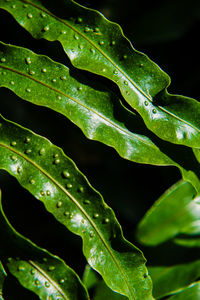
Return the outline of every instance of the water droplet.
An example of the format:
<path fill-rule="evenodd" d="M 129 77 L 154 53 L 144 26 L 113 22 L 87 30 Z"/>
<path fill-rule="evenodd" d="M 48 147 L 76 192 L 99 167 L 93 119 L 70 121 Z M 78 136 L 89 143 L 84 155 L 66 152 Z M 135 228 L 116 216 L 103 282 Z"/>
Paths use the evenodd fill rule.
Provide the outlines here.
<path fill-rule="evenodd" d="M 43 259 L 44 262 L 47 262 L 47 258 L 45 256 Z"/>
<path fill-rule="evenodd" d="M 116 75 L 119 73 L 117 72 L 119 71 L 115 70 L 112 72 Z"/>
<path fill-rule="evenodd" d="M 60 279 L 59 283 L 61 284 L 64 283 L 65 280 L 64 279 Z"/>
<path fill-rule="evenodd" d="M 106 71 L 105 67 L 104 69 L 102 69 L 103 72 L 107 72 Z"/>
<path fill-rule="evenodd" d="M 86 199 L 82 202 L 85 204 L 90 204 L 90 201 Z"/>
<path fill-rule="evenodd" d="M 45 195 L 44 191 L 40 191 L 41 196 L 44 196 Z"/>
<path fill-rule="evenodd" d="M 54 79 L 50 80 L 54 83 L 56 82 L 56 78 L 52 78 Z"/>
<path fill-rule="evenodd" d="M 18 266 L 17 270 L 20 271 L 24 271 L 26 269 L 22 266 Z"/>
<path fill-rule="evenodd" d="M 126 95 L 130 95 L 130 92 L 128 91 L 126 91 Z"/>
<path fill-rule="evenodd" d="M 80 17 L 78 17 L 77 21 L 78 23 L 82 23 L 83 19 Z"/>
<path fill-rule="evenodd" d="M 90 236 L 91 238 L 94 237 L 94 233 L 92 232 L 90 232 Z"/>
<path fill-rule="evenodd" d="M 48 269 L 50 271 L 52 271 L 56 268 L 53 266 L 49 266 Z"/>
<path fill-rule="evenodd" d="M 94 54 L 95 53 L 95 49 L 93 48 L 91 48 L 90 51 L 91 52 Z"/>
<path fill-rule="evenodd" d="M 31 64 L 31 60 L 30 57 L 29 57 L 25 58 L 26 65 L 27 64 Z"/>
<path fill-rule="evenodd" d="M 117 42 L 113 40 L 111 43 L 111 45 L 115 45 L 116 43 Z"/>
<path fill-rule="evenodd" d="M 16 146 L 17 142 L 16 144 L 16 141 L 13 141 L 9 144 L 12 146 Z"/>
<path fill-rule="evenodd" d="M 37 286 L 41 283 L 40 282 L 39 280 L 36 280 L 35 283 Z"/>
<path fill-rule="evenodd" d="M 70 177 L 70 173 L 66 170 L 65 169 L 62 173 L 63 177 L 68 178 Z"/>
<path fill-rule="evenodd" d="M 67 212 L 66 210 L 63 214 L 66 216 L 70 215 L 69 214 L 68 210 Z"/>
<path fill-rule="evenodd" d="M 32 276 L 33 275 L 35 274 L 35 270 L 33 268 L 31 271 Z"/>
<path fill-rule="evenodd" d="M 44 154 L 45 153 L 45 149 L 43 148 L 42 147 L 39 151 L 39 154 L 40 156 Z"/>
<path fill-rule="evenodd" d="M 66 185 L 66 187 L 67 189 L 71 189 L 72 187 L 72 183 L 71 185 L 70 183 Z"/>
<path fill-rule="evenodd" d="M 46 73 L 47 72 L 46 68 L 42 68 L 41 71 L 42 73 Z"/>
<path fill-rule="evenodd" d="M 99 41 L 99 45 L 103 45 L 104 43 L 103 39 L 102 41 Z"/>
<path fill-rule="evenodd" d="M 77 41 L 79 38 L 79 36 L 75 35 L 74 34 L 74 37 Z"/>
<path fill-rule="evenodd" d="M 17 173 L 21 173 L 22 171 L 22 167 L 18 167 L 17 169 Z"/>
<path fill-rule="evenodd" d="M 46 192 L 47 197 L 48 196 L 52 195 L 51 194 L 51 193 L 48 189 Z"/>
<path fill-rule="evenodd" d="M 61 96 L 56 97 L 60 100 L 61 100 Z"/>
<path fill-rule="evenodd" d="M 43 29 L 43 31 L 47 32 L 47 30 L 48 32 L 50 28 L 49 27 L 49 26 L 45 26 Z"/>
<path fill-rule="evenodd" d="M 143 64 L 141 62 L 140 67 L 143 67 Z"/>
<path fill-rule="evenodd" d="M 25 143 L 30 143 L 31 139 L 27 137 L 26 139 L 25 137 Z"/>
<path fill-rule="evenodd" d="M 92 30 L 88 27 L 85 27 L 84 30 L 84 32 L 88 32 Z"/>
<path fill-rule="evenodd" d="M 35 180 L 34 179 L 30 179 L 29 182 L 31 184 L 35 184 Z"/>
<path fill-rule="evenodd" d="M 79 47 L 79 49 L 83 49 L 83 45 L 80 44 Z"/>
<path fill-rule="evenodd" d="M 73 215 L 71 213 L 69 216 L 69 219 L 72 219 L 73 217 Z"/>
<path fill-rule="evenodd" d="M 44 18 L 46 17 L 46 14 L 43 12 L 41 12 L 40 15 L 43 19 Z"/>
<path fill-rule="evenodd" d="M 26 8 L 29 6 L 26 4 L 24 4 L 23 7 Z"/>
<path fill-rule="evenodd" d="M 67 79 L 66 76 L 61 76 L 60 79 L 62 80 L 66 80 Z"/>
<path fill-rule="evenodd" d="M 127 54 L 123 55 L 123 59 L 127 59 L 127 55 L 125 55 Z"/>
<path fill-rule="evenodd" d="M 24 151 L 26 155 L 27 154 L 28 154 L 32 152 L 32 150 L 31 149 L 27 149 Z"/>
<path fill-rule="evenodd" d="M 128 83 L 125 79 L 124 84 L 127 85 L 128 85 Z"/>
<path fill-rule="evenodd" d="M 56 165 L 60 163 L 60 159 L 55 159 L 53 163 Z"/>
<path fill-rule="evenodd" d="M 109 221 L 109 218 L 105 218 L 104 221 L 104 223 L 109 223 L 110 219 Z"/>
<path fill-rule="evenodd" d="M 82 89 L 81 85 L 80 87 L 77 88 L 78 91 L 81 91 Z"/>
<path fill-rule="evenodd" d="M 147 274 L 143 274 L 143 277 L 146 278 L 147 278 L 148 275 Z"/>
<path fill-rule="evenodd" d="M 30 88 L 26 88 L 26 90 L 29 94 L 31 91 L 31 89 Z"/>
<path fill-rule="evenodd" d="M 35 73 L 35 71 L 31 70 L 29 70 L 29 74 L 32 75 L 36 74 Z"/>
<path fill-rule="evenodd" d="M 56 158 L 60 155 L 57 153 L 52 156 L 55 158 Z"/>
<path fill-rule="evenodd" d="M 80 186 L 82 187 L 79 187 L 78 191 L 81 193 L 85 192 L 84 191 L 84 187 Z"/>
<path fill-rule="evenodd" d="M 97 26 L 94 30 L 96 32 L 100 32 L 100 30 Z"/>
<path fill-rule="evenodd" d="M 27 16 L 30 20 L 32 17 L 33 17 L 31 13 L 28 13 Z"/>
<path fill-rule="evenodd" d="M 71 52 L 75 52 L 75 49 L 71 49 Z"/>
<path fill-rule="evenodd" d="M 64 29 L 63 31 L 62 29 L 61 34 L 65 34 L 64 35 L 67 33 Z"/>
<path fill-rule="evenodd" d="M 5 58 L 1 58 L 1 62 L 6 62 L 6 59 Z"/>
<path fill-rule="evenodd" d="M 146 101 L 144 102 L 145 106 L 148 106 L 148 101 Z"/>
<path fill-rule="evenodd" d="M 96 212 L 93 216 L 95 219 L 99 217 L 99 214 L 97 213 Z"/>
<path fill-rule="evenodd" d="M 14 81 L 10 81 L 10 84 L 13 85 L 15 84 Z"/>
<path fill-rule="evenodd" d="M 56 208 L 60 208 L 62 206 L 62 202 L 60 201 L 58 201 L 56 206 L 58 207 Z"/>
<path fill-rule="evenodd" d="M 152 110 L 153 115 L 154 114 L 156 114 L 156 112 L 157 112 L 155 108 Z"/>

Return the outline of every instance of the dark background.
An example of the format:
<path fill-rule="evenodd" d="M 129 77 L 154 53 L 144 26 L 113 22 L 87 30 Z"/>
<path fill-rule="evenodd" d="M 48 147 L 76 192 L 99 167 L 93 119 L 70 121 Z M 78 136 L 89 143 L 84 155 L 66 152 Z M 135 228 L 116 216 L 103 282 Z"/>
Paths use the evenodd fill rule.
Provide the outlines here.
<path fill-rule="evenodd" d="M 3 116 L 24 126 L 48 138 L 55 144 L 63 148 L 64 152 L 75 161 L 80 170 L 85 174 L 90 182 L 103 196 L 107 204 L 113 208 L 122 227 L 126 238 L 136 244 L 134 233 L 137 224 L 147 210 L 161 194 L 181 177 L 179 171 L 173 167 L 160 167 L 137 164 L 122 159 L 113 149 L 94 141 L 87 140 L 80 130 L 63 116 L 46 108 L 38 107 L 20 99 L 7 89 L 1 89 L 0 100 L 0 109 Z M 100 10 L 105 16 L 121 25 L 126 36 L 132 41 L 134 48 L 146 54 L 171 76 L 172 82 L 168 90 L 172 93 L 181 94 L 199 99 L 200 73 L 199 75 L 200 63 L 199 53 L 200 5 L 199 1 L 169 0 L 144 2 L 131 0 L 113 0 L 85 1 L 77 1 L 88 7 Z M 76 270 L 81 277 L 86 261 L 82 254 L 80 238 L 68 232 L 64 226 L 55 221 L 54 217 L 45 210 L 42 203 L 38 201 L 19 185 L 16 180 L 3 171 L 0 171 L 0 186 L 2 190 L 4 209 L 8 218 L 14 227 L 22 234 L 29 238 L 38 245 L 63 258 L 67 264 Z M 51 43 L 44 40 L 36 41 L 24 30 L 20 27 L 8 13 L 0 10 L 0 41 L 26 47 L 38 53 L 48 55 L 53 59 L 72 67 L 59 43 Z M 198 257 L 198 252 L 174 246 L 171 242 L 156 248 L 145 248 L 138 244 L 151 264 L 167 264 L 181 262 L 185 262 Z M 24 291 L 20 299 L 36 299 L 38 298 Z M 15 289 L 21 289 L 14 280 L 6 282 L 8 286 L 14 285 Z M 107 79 L 97 78 L 108 86 L 113 85 Z M 8 299 L 15 299 L 9 287 Z M 168 260 L 165 255 L 166 250 L 168 254 Z M 117 87 L 112 87 L 118 92 Z"/>

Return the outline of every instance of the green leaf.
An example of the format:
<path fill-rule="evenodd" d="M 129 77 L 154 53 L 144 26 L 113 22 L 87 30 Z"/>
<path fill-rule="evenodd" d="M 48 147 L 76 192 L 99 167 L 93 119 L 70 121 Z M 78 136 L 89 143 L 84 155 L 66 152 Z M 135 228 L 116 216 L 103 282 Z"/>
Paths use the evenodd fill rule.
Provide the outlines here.
<path fill-rule="evenodd" d="M 3 295 L 3 289 L 4 281 L 7 275 L 5 270 L 0 260 L 0 300 L 4 300 Z M 1 194 L 1 190 L 0 193 Z M 1 195 L 0 196 L 1 198 Z"/>
<path fill-rule="evenodd" d="M 102 86 L 97 86 L 98 90 L 90 86 L 89 83 L 80 78 L 78 80 L 74 78 L 68 68 L 58 63 L 54 62 L 46 56 L 37 55 L 31 51 L 26 49 L 5 44 L 0 42 L 0 86 L 9 88 L 20 97 L 35 104 L 48 107 L 61 113 L 81 128 L 85 135 L 91 139 L 97 140 L 115 148 L 121 156 L 130 160 L 141 163 L 164 165 L 170 165 L 174 162 L 158 149 L 158 147 L 147 137 L 142 134 L 133 133 L 121 122 L 116 119 L 120 112 L 125 114 L 124 121 L 130 119 L 135 124 L 136 132 L 141 128 L 145 128 L 140 119 L 135 115 L 130 113 L 119 104 L 119 99 L 112 93 L 108 91 L 102 90 Z"/>
<path fill-rule="evenodd" d="M 1 239 L 0 257 L 8 269 L 11 274 L 15 276 L 24 287 L 34 292 L 43 300 L 50 299 L 70 300 L 80 299 L 84 300 L 88 299 L 87 291 L 74 271 L 65 264 L 61 259 L 38 247 L 30 241 L 17 233 L 8 221 L 3 211 L 1 202 L 0 205 L 0 241 Z"/>
<path fill-rule="evenodd" d="M 38 105 L 42 105 L 48 107 L 61 113 L 67 117 L 78 126 L 79 126 L 88 138 L 97 140 L 115 148 L 121 156 L 135 162 L 162 165 L 172 165 L 177 166 L 180 170 L 184 179 L 189 181 L 193 184 L 197 191 L 200 191 L 200 183 L 194 172 L 198 173 L 199 170 L 189 171 L 176 157 L 174 161 L 174 153 L 178 150 L 172 149 L 172 153 L 168 153 L 166 149 L 166 145 L 160 145 L 154 142 L 148 137 L 149 133 L 140 117 L 128 111 L 117 101 L 116 96 L 109 91 L 104 90 L 99 86 L 97 91 L 85 81 L 75 79 L 70 73 L 69 69 L 62 65 L 53 61 L 45 56 L 37 55 L 31 51 L 23 48 L 0 43 L 0 70 L 0 86 L 7 87 L 24 99 Z M 130 123 L 136 132 L 135 134 L 128 129 Z M 160 151 L 159 147 L 165 150 Z M 190 163 L 190 168 L 191 166 L 192 157 Z"/>
<path fill-rule="evenodd" d="M 187 247 L 196 248 L 194 247 L 199 248 L 200 246 L 200 238 L 198 235 L 197 237 L 193 236 L 189 236 L 185 235 L 187 236 L 181 237 L 178 236 L 178 237 L 174 239 L 173 240 L 174 243 L 180 246 Z"/>
<path fill-rule="evenodd" d="M 190 263 L 172 266 L 168 267 L 162 266 L 153 267 L 149 267 L 149 272 L 152 278 L 153 284 L 153 294 L 156 299 L 159 299 L 163 297 L 177 292 L 183 289 L 190 284 L 200 277 L 200 262 L 198 259 L 197 261 Z"/>
<path fill-rule="evenodd" d="M 70 231 L 81 236 L 83 240 L 83 252 L 90 265 L 101 274 L 107 285 L 115 291 L 127 296 L 130 299 L 151 299 L 151 280 L 147 272 L 145 265 L 145 258 L 140 250 L 124 239 L 121 228 L 112 210 L 104 203 L 102 197 L 90 185 L 86 179 L 71 160 L 65 156 L 61 149 L 53 145 L 46 139 L 37 135 L 32 132 L 2 118 L 1 117 L 0 138 L 0 167 L 8 171 L 11 175 L 15 176 L 21 185 L 32 193 L 35 197 L 43 202 L 47 210 L 53 214 L 55 218 L 67 227 Z"/>
<path fill-rule="evenodd" d="M 51 41 L 59 40 L 74 66 L 106 77 L 117 83 L 123 96 L 130 105 L 137 110 L 144 120 L 147 127 L 160 137 L 168 141 L 175 143 L 198 148 L 200 144 L 200 129 L 198 121 L 200 117 L 200 105 L 196 100 L 182 96 L 170 95 L 166 89 L 170 83 L 170 77 L 165 73 L 145 55 L 135 50 L 129 41 L 124 36 L 120 26 L 107 20 L 104 16 L 97 12 L 83 7 L 70 0 L 55 2 L 49 1 L 27 0 L 14 0 L 8 1 L 0 0 L 0 7 L 11 13 L 18 22 L 36 38 L 44 38 Z M 57 11 L 56 7 L 60 7 L 60 11 L 64 12 L 64 19 Z"/>
<path fill-rule="evenodd" d="M 119 294 L 114 292 L 106 286 L 106 285 L 97 273 L 88 265 L 87 265 L 84 272 L 83 277 L 83 281 L 85 285 L 88 289 L 89 291 L 92 287 L 94 296 L 93 295 L 92 300 L 100 300 L 104 299 L 115 300 L 125 300 L 125 297 Z"/>
<path fill-rule="evenodd" d="M 196 223 L 199 223 L 200 212 L 199 197 L 197 197 L 193 200 L 196 193 L 193 187 L 190 183 L 181 180 L 165 192 L 154 204 L 146 214 L 143 218 L 139 224 L 137 232 L 137 236 L 139 241 L 144 244 L 152 246 L 159 244 L 175 236 L 180 233 L 184 233 L 191 232 L 191 228 L 195 226 Z"/>
<path fill-rule="evenodd" d="M 181 292 L 174 295 L 169 298 L 169 300 L 199 300 L 200 298 L 200 282 L 197 282 L 192 284 L 186 288 Z"/>

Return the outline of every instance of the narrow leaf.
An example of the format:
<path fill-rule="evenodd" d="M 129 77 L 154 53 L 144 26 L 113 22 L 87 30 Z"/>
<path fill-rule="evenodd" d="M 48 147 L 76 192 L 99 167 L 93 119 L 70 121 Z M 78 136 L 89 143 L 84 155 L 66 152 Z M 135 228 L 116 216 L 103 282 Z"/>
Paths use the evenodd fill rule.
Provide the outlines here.
<path fill-rule="evenodd" d="M 137 115 L 131 114 L 120 105 L 116 96 L 110 92 L 102 90 L 102 86 L 97 90 L 90 86 L 88 82 L 84 82 L 83 79 L 77 80 L 71 75 L 68 68 L 60 64 L 53 61 L 45 56 L 37 55 L 31 51 L 26 49 L 5 44 L 0 42 L 0 86 L 9 88 L 19 96 L 24 99 L 38 105 L 46 106 L 63 114 L 78 126 L 79 126 L 87 137 L 91 139 L 97 140 L 115 148 L 121 156 L 135 162 L 162 165 L 168 165 L 173 164 L 173 161 L 160 151 L 158 147 L 147 137 L 141 134 L 133 133 L 121 122 L 116 119 L 119 110 L 125 113 L 124 120 L 131 119 L 135 126 L 137 131 L 143 126 Z"/>
<path fill-rule="evenodd" d="M 4 300 L 3 295 L 3 289 L 4 281 L 7 275 L 5 270 L 0 260 L 0 300 Z"/>
<path fill-rule="evenodd" d="M 198 121 L 200 117 L 200 107 L 198 102 L 193 99 L 175 95 L 170 95 L 166 90 L 170 83 L 170 77 L 165 73 L 145 55 L 135 50 L 124 35 L 119 25 L 109 21 L 101 14 L 93 10 L 85 8 L 70 0 L 56 2 L 52 1 L 38 0 L 14 0 L 8 1 L 0 0 L 0 7 L 11 13 L 18 22 L 36 38 L 44 38 L 51 41 L 59 40 L 74 66 L 87 70 L 106 77 L 118 84 L 122 94 L 128 103 L 139 112 L 148 128 L 163 139 L 175 143 L 198 148 L 200 144 L 200 129 Z M 56 8 L 58 6 L 65 16 L 61 16 Z"/>
<path fill-rule="evenodd" d="M 122 157 L 140 163 L 144 163 L 160 165 L 172 165 L 177 166 L 180 170 L 184 179 L 192 183 L 198 192 L 200 189 L 200 185 L 199 180 L 194 173 L 198 173 L 198 170 L 188 171 L 188 169 L 173 157 L 176 149 L 172 150 L 169 154 L 165 154 L 166 150 L 166 145 L 162 146 L 163 151 L 148 137 L 149 133 L 144 124 L 141 118 L 125 109 L 120 103 L 116 96 L 108 90 L 104 90 L 102 86 L 98 86 L 97 90 L 90 86 L 88 82 L 84 81 L 82 78 L 78 80 L 71 75 L 69 69 L 62 65 L 53 61 L 45 56 L 37 55 L 31 51 L 23 48 L 4 44 L 0 42 L 0 86 L 7 87 L 24 99 L 38 105 L 42 105 L 48 107 L 61 113 L 67 117 L 78 126 L 79 126 L 88 138 L 97 140 L 115 148 Z M 129 130 L 130 123 L 136 132 L 136 134 Z"/>
<path fill-rule="evenodd" d="M 147 272 L 145 265 L 145 260 L 140 250 L 124 239 L 120 226 L 113 212 L 103 201 L 102 197 L 93 189 L 85 178 L 70 159 L 66 157 L 61 149 L 53 145 L 46 139 L 37 135 L 32 132 L 2 118 L 1 117 L 0 138 L 0 167 L 8 171 L 11 175 L 15 176 L 21 185 L 32 193 L 35 197 L 43 202 L 47 210 L 53 214 L 57 220 L 64 224 L 69 230 L 81 236 L 83 240 L 83 252 L 90 265 L 101 274 L 108 286 L 117 292 L 127 296 L 130 299 L 151 299 L 151 280 Z"/>
<path fill-rule="evenodd" d="M 177 292 L 184 289 L 186 287 L 190 284 L 192 283 L 200 277 L 200 260 L 190 263 L 172 266 L 168 267 L 162 266 L 153 267 L 149 267 L 149 272 L 152 278 L 153 284 L 153 294 L 156 299 L 159 299 L 163 297 Z"/>
<path fill-rule="evenodd" d="M 43 300 L 49 299 L 72 300 L 78 299 L 84 300 L 88 299 L 87 291 L 74 271 L 65 264 L 61 259 L 56 256 L 54 256 L 45 250 L 38 247 L 30 241 L 17 233 L 8 221 L 2 209 L 2 206 L 0 202 L 0 241 L 1 239 L 0 257 L 8 269 L 11 274 L 15 276 L 24 287 L 34 292 Z"/>
<path fill-rule="evenodd" d="M 186 288 L 181 292 L 174 295 L 169 298 L 169 300 L 199 300 L 200 298 L 200 282 L 197 282 L 192 284 Z"/>
<path fill-rule="evenodd" d="M 196 193 L 193 187 L 190 183 L 181 180 L 165 192 L 154 204 L 149 211 L 148 211 L 139 224 L 137 232 L 137 236 L 139 241 L 144 244 L 152 246 L 159 244 L 175 236 L 180 233 L 184 233 L 189 231 L 197 223 L 199 223 L 200 211 L 199 198 L 197 197 L 193 200 Z"/>
<path fill-rule="evenodd" d="M 199 248 L 200 246 L 200 238 L 199 236 L 195 237 L 197 236 L 187 236 L 187 235 L 183 237 L 178 237 L 174 239 L 173 240 L 174 243 L 180 246 L 187 247 L 196 248 L 194 247 Z"/>

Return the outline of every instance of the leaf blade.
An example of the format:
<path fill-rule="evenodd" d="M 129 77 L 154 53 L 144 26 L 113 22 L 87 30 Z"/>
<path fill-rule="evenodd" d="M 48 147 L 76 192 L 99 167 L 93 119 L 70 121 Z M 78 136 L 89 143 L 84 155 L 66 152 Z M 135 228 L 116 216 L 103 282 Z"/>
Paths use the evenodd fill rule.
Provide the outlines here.
<path fill-rule="evenodd" d="M 86 179 L 70 159 L 66 157 L 61 149 L 51 144 L 48 140 L 37 135 L 13 123 L 1 118 L 1 133 L 0 150 L 1 148 L 0 164 L 1 168 L 7 170 L 11 175 L 15 176 L 22 186 L 30 191 L 34 196 L 45 204 L 46 209 L 54 215 L 56 219 L 66 226 L 69 230 L 81 236 L 83 240 L 83 251 L 90 265 L 100 273 L 109 287 L 118 292 L 125 295 L 131 299 L 139 299 L 144 296 L 147 299 L 151 299 L 151 281 L 148 275 L 145 265 L 145 260 L 140 250 L 125 240 L 120 227 L 113 212 L 103 201 L 99 193 L 93 190 Z M 112 276 L 115 269 L 116 276 Z"/>
<path fill-rule="evenodd" d="M 198 220 L 199 216 L 199 210 L 198 197 L 193 200 L 196 193 L 192 186 L 187 182 L 181 180 L 174 185 L 163 194 L 154 204 L 149 211 L 148 211 L 139 224 L 137 232 L 137 236 L 140 242 L 148 245 L 153 246 L 157 245 L 171 238 L 180 233 L 187 232 L 189 226 L 190 226 Z"/>
<path fill-rule="evenodd" d="M 165 73 L 145 55 L 136 51 L 125 37 L 119 25 L 109 21 L 96 11 L 89 9 L 83 7 L 73 1 L 60 2 L 66 15 L 64 19 L 51 12 L 57 9 L 49 2 L 33 0 L 12 0 L 12 5 L 0 0 L 0 7 L 10 12 L 22 26 L 26 29 L 36 38 L 44 38 L 51 41 L 57 40 L 61 42 L 65 51 L 75 66 L 98 74 L 106 77 L 117 83 L 120 89 L 122 94 L 128 103 L 139 112 L 144 120 L 147 127 L 161 138 L 174 143 L 181 144 L 192 147 L 199 147 L 200 137 L 200 130 L 198 121 L 200 114 L 200 108 L 196 100 L 182 96 L 171 95 L 165 90 L 170 83 L 169 76 Z"/>

